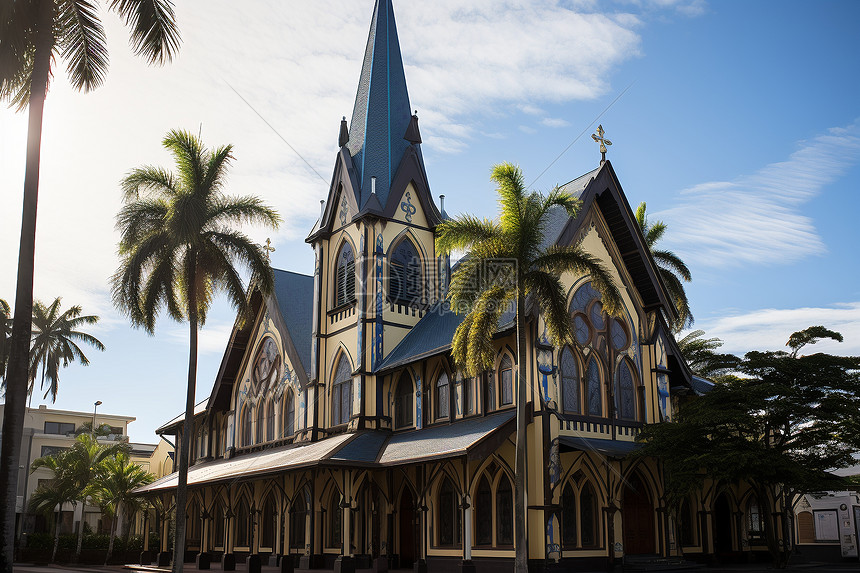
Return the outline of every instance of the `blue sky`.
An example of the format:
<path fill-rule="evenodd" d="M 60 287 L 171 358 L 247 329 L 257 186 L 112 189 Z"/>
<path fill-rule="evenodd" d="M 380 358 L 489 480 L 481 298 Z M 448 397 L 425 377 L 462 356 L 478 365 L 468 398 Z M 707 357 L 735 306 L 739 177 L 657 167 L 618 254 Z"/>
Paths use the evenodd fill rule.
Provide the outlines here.
<path fill-rule="evenodd" d="M 845 343 L 819 349 L 860 355 L 860 286 L 856 246 L 860 241 L 855 214 L 860 206 L 860 3 L 848 1 L 763 1 L 635 0 L 614 2 L 531 0 L 394 0 L 412 106 L 418 110 L 431 189 L 446 196 L 446 210 L 494 216 L 496 199 L 487 175 L 495 162 L 520 163 L 529 181 L 543 191 L 596 167 L 600 154 L 589 136 L 601 122 L 613 144 L 608 154 L 632 207 L 647 200 L 649 215 L 670 225 L 664 244 L 687 260 L 695 279 L 687 288 L 698 327 L 724 339 L 729 352 L 780 347 L 791 332 L 819 323 L 844 333 Z M 333 167 L 340 117 L 350 117 L 373 1 L 321 0 L 312 3 L 232 2 L 183 1 L 177 10 L 185 41 L 178 61 L 166 68 L 147 68 L 128 53 L 126 33 L 114 15 L 105 14 L 113 65 L 104 87 L 88 95 L 73 93 L 59 72 L 46 104 L 37 253 L 36 296 L 46 301 L 57 295 L 103 317 L 95 332 L 108 348 L 105 353 L 90 352 L 91 366 L 64 370 L 56 407 L 89 411 L 98 399 L 104 412 L 137 416 L 129 431 L 135 441 L 155 441 L 154 428 L 183 410 L 187 354 L 187 328 L 164 320 L 153 338 L 132 329 L 111 307 L 106 280 L 117 266 L 113 218 L 120 205 L 118 181 L 127 170 L 146 163 L 171 164 L 158 142 L 171 127 L 200 131 L 208 144 L 234 143 L 236 160 L 230 179 L 232 192 L 259 194 L 281 211 L 286 221 L 278 233 L 249 230 L 257 240 L 273 239 L 275 267 L 310 273 L 312 253 L 303 240 L 315 219 Z M 0 110 L 0 269 L 0 298 L 13 299 L 26 131 L 25 115 Z M 232 323 L 232 311 L 219 300 L 201 337 L 198 398 L 209 394 Z M 235 88 L 322 176 L 310 169 L 228 86 Z"/>

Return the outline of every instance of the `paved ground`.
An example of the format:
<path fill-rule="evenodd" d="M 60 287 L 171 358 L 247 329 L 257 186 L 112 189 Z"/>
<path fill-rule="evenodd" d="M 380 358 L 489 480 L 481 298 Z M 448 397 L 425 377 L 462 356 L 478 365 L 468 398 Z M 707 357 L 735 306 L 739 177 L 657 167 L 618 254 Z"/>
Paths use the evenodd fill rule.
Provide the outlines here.
<path fill-rule="evenodd" d="M 95 573 L 130 573 L 134 571 L 153 573 L 170 572 L 167 568 L 146 567 L 135 565 L 102 567 L 98 566 L 65 566 L 57 565 L 51 566 L 41 565 L 15 564 L 13 568 L 14 573 L 55 573 L 72 572 Z M 860 573 L 860 561 L 837 563 L 826 563 L 812 562 L 790 566 L 782 571 L 798 573 Z M 777 571 L 765 565 L 735 565 L 708 567 L 696 570 L 700 573 L 777 573 Z M 198 571 L 193 563 L 184 565 L 184 572 L 194 573 Z M 278 573 L 280 568 L 263 566 L 262 573 Z M 219 563 L 212 565 L 211 572 L 217 572 L 222 571 Z M 236 569 L 237 573 L 246 571 L 245 564 L 238 564 Z M 306 573 L 331 573 L 331 570 L 311 570 Z M 372 573 L 372 569 L 360 570 L 355 573 Z"/>

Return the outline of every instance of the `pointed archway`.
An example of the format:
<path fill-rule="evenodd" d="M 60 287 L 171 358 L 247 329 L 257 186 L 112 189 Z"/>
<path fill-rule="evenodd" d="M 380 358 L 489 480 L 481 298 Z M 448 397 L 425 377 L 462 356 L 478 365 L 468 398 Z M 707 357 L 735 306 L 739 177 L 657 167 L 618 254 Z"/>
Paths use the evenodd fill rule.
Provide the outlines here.
<path fill-rule="evenodd" d="M 718 556 L 725 556 L 729 554 L 733 551 L 732 535 L 732 513 L 730 503 L 725 493 L 721 493 L 716 499 L 714 505 L 714 534 L 713 538 L 714 544 L 714 553 Z"/>
<path fill-rule="evenodd" d="M 655 544 L 655 514 L 652 502 L 646 486 L 638 473 L 634 473 L 627 481 L 623 492 L 622 503 L 622 519 L 624 552 L 626 555 L 651 554 L 656 553 Z"/>
<path fill-rule="evenodd" d="M 399 515 L 399 568 L 412 568 L 416 558 L 415 506 L 412 494 L 408 488 L 404 488 L 400 499 L 398 515 Z"/>

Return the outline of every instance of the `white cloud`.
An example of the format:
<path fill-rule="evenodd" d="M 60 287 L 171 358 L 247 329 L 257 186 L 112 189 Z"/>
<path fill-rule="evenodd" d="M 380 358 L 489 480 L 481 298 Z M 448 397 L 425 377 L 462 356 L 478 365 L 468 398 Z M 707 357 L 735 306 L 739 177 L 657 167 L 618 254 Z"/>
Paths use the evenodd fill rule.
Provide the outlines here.
<path fill-rule="evenodd" d="M 669 224 L 678 253 L 688 262 L 724 267 L 752 264 L 778 264 L 792 262 L 807 256 L 823 254 L 826 250 L 812 219 L 804 214 L 802 206 L 840 176 L 860 158 L 860 125 L 855 123 L 843 128 L 833 128 L 805 143 L 785 161 L 766 166 L 754 174 L 740 177 L 733 181 L 706 182 L 682 191 L 678 206 L 653 214 Z"/>
<path fill-rule="evenodd" d="M 721 351 L 742 355 L 751 350 L 787 350 L 785 344 L 792 333 L 814 326 L 819 325 L 841 333 L 844 339 L 842 343 L 829 340 L 822 341 L 813 346 L 808 346 L 800 353 L 805 354 L 824 352 L 841 355 L 860 356 L 860 302 L 851 302 L 824 307 L 807 307 L 791 309 L 761 309 L 748 312 L 727 315 L 717 319 L 697 321 L 696 327 L 704 330 L 707 336 L 720 338 L 724 343 Z"/>
<path fill-rule="evenodd" d="M 542 120 L 541 124 L 547 127 L 554 128 L 560 128 L 567 127 L 571 124 L 569 122 L 561 118 L 551 118 L 547 117 Z"/>

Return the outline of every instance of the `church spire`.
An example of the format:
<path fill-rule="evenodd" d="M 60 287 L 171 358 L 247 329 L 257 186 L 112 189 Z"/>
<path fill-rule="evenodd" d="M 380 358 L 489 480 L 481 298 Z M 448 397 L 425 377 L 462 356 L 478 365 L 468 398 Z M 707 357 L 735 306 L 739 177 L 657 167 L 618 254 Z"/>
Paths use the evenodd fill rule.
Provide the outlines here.
<path fill-rule="evenodd" d="M 392 179 L 405 152 L 412 143 L 404 139 L 413 121 L 391 0 L 376 0 L 350 126 L 347 147 L 354 163 L 360 187 L 356 199 L 360 209 L 364 206 L 371 194 L 371 177 L 376 177 L 376 195 L 383 206 L 387 201 Z M 416 150 L 420 158 L 420 148 L 416 146 Z"/>

